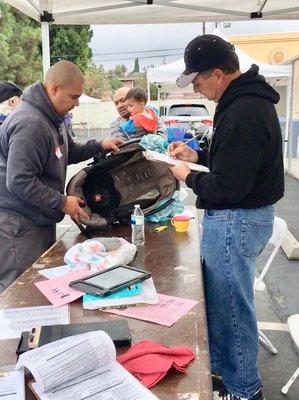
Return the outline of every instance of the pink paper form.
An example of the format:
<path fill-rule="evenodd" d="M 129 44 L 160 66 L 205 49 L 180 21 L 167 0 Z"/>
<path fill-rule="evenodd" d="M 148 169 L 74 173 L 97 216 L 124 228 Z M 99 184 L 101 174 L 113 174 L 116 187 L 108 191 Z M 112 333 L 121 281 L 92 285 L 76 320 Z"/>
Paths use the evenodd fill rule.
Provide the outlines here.
<path fill-rule="evenodd" d="M 70 282 L 93 273 L 90 269 L 81 269 L 79 270 L 75 270 L 64 275 L 59 277 L 35 283 L 38 288 L 49 301 L 56 307 L 64 305 L 69 303 L 81 297 L 84 294 L 80 291 L 76 290 L 69 286 Z"/>
<path fill-rule="evenodd" d="M 166 295 L 158 294 L 159 299 L 159 303 L 154 305 L 150 305 L 133 307 L 129 307 L 125 310 L 121 310 L 115 309 L 107 310 L 103 311 L 115 314 L 138 319 L 152 322 L 170 327 L 182 317 L 190 311 L 199 301 L 190 300 Z"/>

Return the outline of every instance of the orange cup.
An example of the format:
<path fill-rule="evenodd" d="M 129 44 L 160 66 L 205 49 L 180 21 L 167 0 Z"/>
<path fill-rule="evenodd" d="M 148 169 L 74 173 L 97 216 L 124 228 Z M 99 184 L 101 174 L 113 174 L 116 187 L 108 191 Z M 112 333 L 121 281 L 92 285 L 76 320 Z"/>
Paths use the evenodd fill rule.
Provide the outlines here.
<path fill-rule="evenodd" d="M 190 222 L 190 217 L 188 216 L 183 215 L 179 215 L 177 216 L 176 216 L 171 219 L 171 223 L 174 227 L 176 232 L 187 232 Z"/>

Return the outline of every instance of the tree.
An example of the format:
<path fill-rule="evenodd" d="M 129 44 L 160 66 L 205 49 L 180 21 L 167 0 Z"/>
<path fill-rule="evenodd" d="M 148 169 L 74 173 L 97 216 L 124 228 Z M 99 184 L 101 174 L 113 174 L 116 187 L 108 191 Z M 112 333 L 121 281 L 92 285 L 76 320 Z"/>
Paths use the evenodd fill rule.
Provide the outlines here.
<path fill-rule="evenodd" d="M 102 65 L 97 66 L 93 63 L 91 63 L 85 72 L 85 92 L 86 94 L 96 98 L 101 98 L 108 95 L 106 94 L 111 91 L 111 85 L 106 75 Z"/>
<path fill-rule="evenodd" d="M 36 81 L 42 78 L 42 68 L 41 57 L 39 49 L 39 45 L 41 36 L 41 31 L 40 26 L 37 22 L 26 16 L 22 13 L 0 1 L 0 11 L 1 15 L 0 22 L 0 75 L 1 79 L 13 81 L 19 86 L 23 88 Z"/>
<path fill-rule="evenodd" d="M 83 71 L 86 71 L 91 61 L 92 52 L 88 45 L 92 37 L 93 33 L 89 26 L 81 26 L 77 25 L 66 26 L 50 25 L 50 31 L 51 64 L 53 64 L 61 59 L 65 59 L 74 63 Z"/>
<path fill-rule="evenodd" d="M 144 72 L 138 79 L 135 86 L 143 89 L 147 93 L 148 88 L 147 87 L 147 83 L 146 72 Z M 150 84 L 150 94 L 151 100 L 157 100 L 158 96 L 158 90 L 155 84 Z"/>
<path fill-rule="evenodd" d="M 127 71 L 127 67 L 126 66 L 122 64 L 119 64 L 115 66 L 114 71 L 116 76 L 120 77 L 124 77 Z"/>
<path fill-rule="evenodd" d="M 139 61 L 137 57 L 135 60 L 133 73 L 138 73 L 140 72 Z"/>
<path fill-rule="evenodd" d="M 118 64 L 112 69 L 108 70 L 107 75 L 108 79 L 109 79 L 112 91 L 114 92 L 123 85 L 121 78 L 125 76 L 127 70 L 126 66 L 122 64 Z"/>

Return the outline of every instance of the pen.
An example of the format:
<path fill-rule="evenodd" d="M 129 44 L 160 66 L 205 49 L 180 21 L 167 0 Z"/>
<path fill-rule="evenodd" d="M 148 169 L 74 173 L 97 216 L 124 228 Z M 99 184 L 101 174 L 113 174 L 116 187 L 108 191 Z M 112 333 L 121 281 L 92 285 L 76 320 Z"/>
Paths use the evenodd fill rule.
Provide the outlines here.
<path fill-rule="evenodd" d="M 181 144 L 178 148 L 182 147 L 186 145 L 192 141 L 193 140 L 202 135 L 202 133 L 199 133 L 197 134 L 191 138 Z"/>
<path fill-rule="evenodd" d="M 193 140 L 200 136 L 201 135 L 203 134 L 199 133 L 195 135 L 191 138 L 184 142 L 173 151 L 177 151 L 176 150 L 183 147 L 189 143 Z M 175 158 L 175 156 L 170 155 L 170 157 Z"/>

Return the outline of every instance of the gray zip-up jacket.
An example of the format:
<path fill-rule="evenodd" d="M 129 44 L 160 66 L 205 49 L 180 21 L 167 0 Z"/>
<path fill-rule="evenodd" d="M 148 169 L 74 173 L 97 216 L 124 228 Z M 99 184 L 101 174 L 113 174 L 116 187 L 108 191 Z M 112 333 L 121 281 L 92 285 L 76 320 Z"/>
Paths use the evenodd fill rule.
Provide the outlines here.
<path fill-rule="evenodd" d="M 136 128 L 136 133 L 130 135 L 124 131 L 123 131 L 121 127 L 122 123 L 124 123 L 128 121 L 129 120 L 122 118 L 124 117 L 119 116 L 116 120 L 112 121 L 109 128 L 109 136 L 112 137 L 116 137 L 121 138 L 126 141 L 133 140 L 131 139 L 142 138 L 145 134 L 149 134 L 144 130 L 145 129 L 140 127 Z M 163 123 L 159 117 L 158 120 L 157 129 L 155 133 L 165 138 L 167 137 L 167 133 L 165 125 Z"/>
<path fill-rule="evenodd" d="M 25 90 L 22 98 L 23 102 L 8 116 L 2 125 L 0 132 L 0 210 L 20 214 L 27 218 L 37 225 L 51 225 L 63 219 L 64 215 L 60 209 L 64 205 L 65 199 L 64 191 L 65 187 L 66 169 L 68 164 L 77 163 L 89 159 L 101 151 L 100 143 L 94 140 L 89 141 L 84 145 L 75 143 L 67 132 L 62 117 L 56 113 L 41 83 L 37 82 L 30 86 Z"/>

